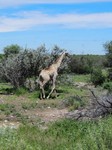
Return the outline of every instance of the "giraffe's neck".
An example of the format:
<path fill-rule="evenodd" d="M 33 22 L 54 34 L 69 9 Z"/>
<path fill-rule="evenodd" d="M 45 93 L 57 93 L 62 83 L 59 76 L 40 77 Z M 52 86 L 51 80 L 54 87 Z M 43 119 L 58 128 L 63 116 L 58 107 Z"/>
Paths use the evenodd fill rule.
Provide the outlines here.
<path fill-rule="evenodd" d="M 66 52 L 62 53 L 60 57 L 56 60 L 55 64 L 57 67 L 58 69 L 60 66 L 62 61 L 65 54 L 65 53 Z"/>

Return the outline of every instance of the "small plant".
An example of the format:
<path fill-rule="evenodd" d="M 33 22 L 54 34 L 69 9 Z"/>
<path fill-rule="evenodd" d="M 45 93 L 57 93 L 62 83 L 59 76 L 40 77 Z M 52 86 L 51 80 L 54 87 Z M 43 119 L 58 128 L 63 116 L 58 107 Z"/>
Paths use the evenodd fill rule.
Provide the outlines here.
<path fill-rule="evenodd" d="M 22 103 L 22 108 L 28 110 L 32 109 L 37 107 L 37 103 L 35 102 L 31 103 Z"/>
<path fill-rule="evenodd" d="M 30 93 L 29 92 L 28 98 L 32 99 L 30 100 L 35 100 L 36 98 L 36 101 L 38 97 L 39 99 L 39 93 L 40 95 L 39 90 L 35 90 L 37 91 L 34 91 Z"/>
<path fill-rule="evenodd" d="M 10 104 L 1 104 L 0 107 L 0 111 L 4 112 L 7 116 L 8 115 L 14 112 L 15 110 L 15 106 Z"/>
<path fill-rule="evenodd" d="M 28 124 L 28 116 L 27 115 L 25 116 L 21 115 L 18 120 L 18 121 L 23 122 L 21 123 L 25 125 Z"/>
<path fill-rule="evenodd" d="M 23 115 L 22 114 L 18 112 L 15 112 L 12 114 L 18 118 L 19 118 Z"/>
<path fill-rule="evenodd" d="M 62 105 L 69 108 L 70 112 L 72 110 L 78 109 L 80 107 L 84 106 L 85 104 L 83 100 L 83 99 L 78 96 L 71 96 L 66 100 L 62 101 L 62 104 L 60 105 Z"/>
<path fill-rule="evenodd" d="M 26 89 L 21 87 L 21 88 L 16 89 L 15 94 L 18 96 L 23 95 L 28 92 L 27 91 Z"/>

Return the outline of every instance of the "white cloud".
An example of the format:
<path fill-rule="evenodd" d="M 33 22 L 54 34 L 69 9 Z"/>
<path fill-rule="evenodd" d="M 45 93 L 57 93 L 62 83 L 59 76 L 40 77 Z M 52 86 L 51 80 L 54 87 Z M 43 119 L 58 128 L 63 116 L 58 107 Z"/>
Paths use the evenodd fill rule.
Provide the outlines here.
<path fill-rule="evenodd" d="M 15 17 L 0 16 L 0 32 L 4 32 L 19 31 L 31 29 L 31 28 L 36 27 L 43 25 L 58 25 L 65 28 L 112 28 L 112 13 L 102 13 L 84 14 L 64 14 L 52 15 L 44 14 L 40 12 L 36 11 L 30 11 L 26 12 L 23 12 L 11 15 Z"/>
<path fill-rule="evenodd" d="M 17 6 L 27 4 L 61 4 L 62 2 L 62 4 L 77 3 L 87 3 L 102 2 L 112 2 L 112 0 L 10 0 L 4 1 L 6 0 L 0 0 L 0 8 L 12 6 Z"/>

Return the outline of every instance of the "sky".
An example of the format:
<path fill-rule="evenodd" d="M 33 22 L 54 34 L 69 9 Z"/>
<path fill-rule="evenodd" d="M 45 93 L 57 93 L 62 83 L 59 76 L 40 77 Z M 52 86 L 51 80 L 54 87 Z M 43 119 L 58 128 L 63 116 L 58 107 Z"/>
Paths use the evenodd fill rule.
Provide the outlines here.
<path fill-rule="evenodd" d="M 17 0 L 10 0 L 4 1 L 6 0 L 0 0 L 0 53 L 3 53 L 3 48 L 12 44 L 17 44 L 24 48 L 28 48 L 35 49 L 40 46 L 44 44 L 49 51 L 56 45 L 63 49 L 66 49 L 69 53 L 78 54 L 98 54 L 102 55 L 106 53 L 103 46 L 106 42 L 112 41 L 112 0 Z"/>

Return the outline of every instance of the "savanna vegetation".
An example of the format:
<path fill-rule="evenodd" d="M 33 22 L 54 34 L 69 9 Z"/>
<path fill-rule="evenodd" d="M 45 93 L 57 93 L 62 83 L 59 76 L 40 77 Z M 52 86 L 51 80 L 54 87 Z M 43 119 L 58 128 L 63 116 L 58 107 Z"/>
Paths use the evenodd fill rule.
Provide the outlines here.
<path fill-rule="evenodd" d="M 66 57 L 64 59 L 59 70 L 59 73 L 56 84 L 56 91 L 51 95 L 50 99 L 40 100 L 39 97 L 39 88 L 37 82 L 38 76 L 41 69 L 47 67 L 57 59 L 59 54 L 65 50 L 55 45 L 50 53 L 45 46 L 46 45 L 42 45 L 36 49 L 24 49 L 18 45 L 12 45 L 6 46 L 3 50 L 4 54 L 0 54 L 0 150 L 10 150 L 14 149 L 19 150 L 25 149 L 26 150 L 85 150 L 97 150 L 101 149 L 106 150 L 111 150 L 112 144 L 112 127 L 112 115 L 111 117 L 112 107 L 111 95 L 112 89 L 112 41 L 106 42 L 103 46 L 105 49 L 105 55 L 80 55 L 70 54 Z M 73 118 L 71 119 L 66 118 L 66 113 L 84 110 L 92 103 L 94 103 L 94 105 L 98 105 L 98 107 L 94 107 L 100 112 L 100 116 L 93 119 L 87 119 L 87 116 L 83 119 L 79 121 Z M 50 82 L 46 87 L 46 94 L 48 94 L 51 84 L 50 86 Z M 106 97 L 103 98 L 99 95 L 103 95 Z M 105 103 L 102 99 L 106 99 Z M 101 109 L 103 112 L 102 114 Z"/>

